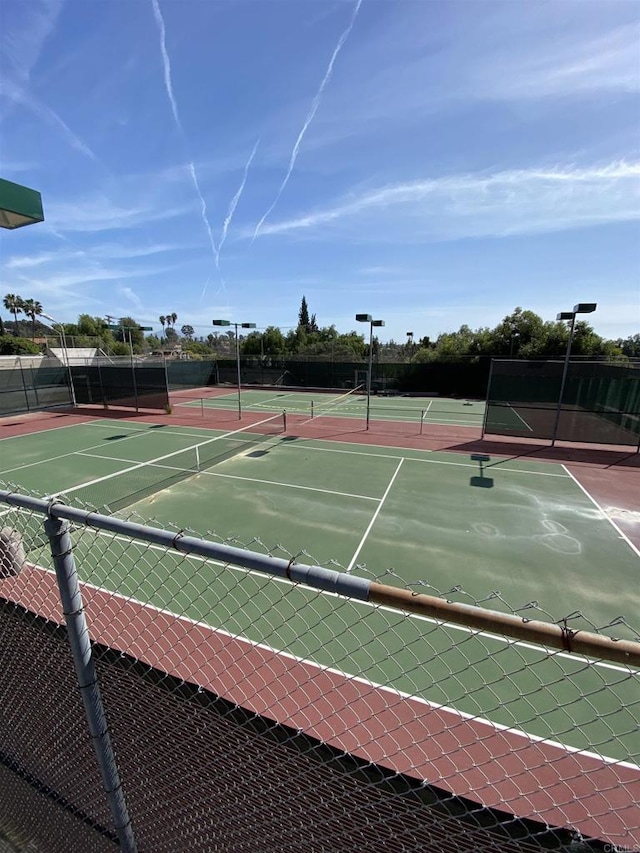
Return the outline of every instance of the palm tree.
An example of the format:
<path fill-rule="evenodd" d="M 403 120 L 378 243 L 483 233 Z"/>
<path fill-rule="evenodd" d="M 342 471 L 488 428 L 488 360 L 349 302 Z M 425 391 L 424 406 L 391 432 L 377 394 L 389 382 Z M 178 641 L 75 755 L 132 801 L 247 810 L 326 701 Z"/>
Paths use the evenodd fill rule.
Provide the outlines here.
<path fill-rule="evenodd" d="M 15 337 L 19 336 L 19 331 L 17 315 L 23 311 L 23 299 L 19 296 L 12 294 L 7 294 L 4 298 L 3 303 L 5 308 L 13 313 L 15 321 Z"/>
<path fill-rule="evenodd" d="M 32 339 L 35 340 L 36 324 L 36 317 L 43 313 L 43 307 L 39 301 L 33 299 L 29 299 L 23 301 L 22 308 L 23 312 L 32 320 Z"/>
<path fill-rule="evenodd" d="M 163 333 L 162 337 L 164 338 L 164 329 L 165 325 L 168 321 L 167 317 L 163 315 L 162 315 L 158 317 L 163 329 Z"/>
<path fill-rule="evenodd" d="M 175 326 L 175 324 L 178 318 L 178 316 L 174 311 L 170 316 L 172 326 Z"/>

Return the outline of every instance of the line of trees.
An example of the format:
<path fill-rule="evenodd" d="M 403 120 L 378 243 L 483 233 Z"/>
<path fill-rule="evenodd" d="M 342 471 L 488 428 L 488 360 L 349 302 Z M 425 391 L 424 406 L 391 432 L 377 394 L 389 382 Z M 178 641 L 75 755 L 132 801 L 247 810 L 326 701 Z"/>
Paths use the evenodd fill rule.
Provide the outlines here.
<path fill-rule="evenodd" d="M 414 340 L 414 333 L 408 333 L 406 342 L 381 342 L 373 337 L 373 358 L 387 362 L 424 362 L 485 357 L 539 358 L 564 356 L 568 339 L 568 326 L 564 322 L 544 320 L 534 312 L 518 307 L 493 328 L 483 327 L 474 330 L 463 324 L 457 331 L 441 333 L 434 341 L 426 336 Z M 76 324 L 64 323 L 64 331 L 73 346 L 98 347 L 115 355 L 128 355 L 130 334 L 134 352 L 140 354 L 179 349 L 193 358 L 235 357 L 236 343 L 234 330 L 196 337 L 193 326 L 186 324 L 181 326 L 179 335 L 175 327 L 179 316 L 172 312 L 158 317 L 162 328 L 161 338 L 152 334 L 145 337 L 137 322 L 131 317 L 120 318 L 118 328 L 111 328 L 103 318 L 81 313 Z M 334 325 L 321 327 L 303 295 L 297 317 L 297 324 L 285 333 L 275 325 L 239 337 L 241 356 L 261 358 L 314 357 L 338 361 L 363 360 L 368 358 L 368 340 L 358 330 L 340 334 Z M 601 338 L 584 319 L 575 323 L 572 352 L 577 357 L 640 358 L 640 333 L 614 341 Z M 15 294 L 6 294 L 3 304 L 13 315 L 14 336 L 10 339 L 0 318 L 0 352 L 39 352 L 38 347 L 27 341 L 19 344 L 20 326 L 17 316 L 22 313 L 31 320 L 31 338 L 36 338 L 36 318 L 42 314 L 42 305 L 34 299 L 25 300 Z M 39 323 L 39 334 L 58 334 L 58 326 L 53 331 Z"/>
<path fill-rule="evenodd" d="M 483 327 L 475 330 L 464 324 L 457 331 L 441 333 L 434 341 L 425 336 L 415 341 L 413 333 L 408 333 L 406 342 L 381 342 L 374 336 L 372 343 L 373 357 L 381 361 L 423 362 L 488 357 L 505 357 L 529 359 L 564 356 L 568 341 L 569 329 L 566 323 L 559 321 L 545 321 L 534 312 L 517 307 L 494 328 Z M 263 332 L 252 332 L 241 339 L 240 350 L 243 356 L 312 356 L 330 358 L 337 361 L 368 358 L 368 344 L 364 335 L 356 331 L 339 334 L 334 326 L 318 327 L 315 314 L 311 314 L 304 296 L 298 314 L 298 324 L 285 335 L 276 327 L 269 327 Z M 581 320 L 575 324 L 571 353 L 576 356 L 617 358 L 630 357 L 640 358 L 640 334 L 613 341 L 604 339 L 595 332 L 588 322 Z M 227 341 L 235 346 L 234 332 L 221 336 L 209 335 L 204 345 L 217 351 L 232 351 Z M 188 341 L 182 348 L 189 348 Z"/>
<path fill-rule="evenodd" d="M 43 313 L 43 307 L 39 301 L 30 298 L 25 300 L 21 296 L 14 294 L 6 294 L 3 300 L 4 307 L 14 315 L 14 337 L 20 336 L 20 332 L 18 320 L 18 315 L 22 313 L 30 319 L 32 324 L 32 339 L 36 338 L 36 318 Z"/>

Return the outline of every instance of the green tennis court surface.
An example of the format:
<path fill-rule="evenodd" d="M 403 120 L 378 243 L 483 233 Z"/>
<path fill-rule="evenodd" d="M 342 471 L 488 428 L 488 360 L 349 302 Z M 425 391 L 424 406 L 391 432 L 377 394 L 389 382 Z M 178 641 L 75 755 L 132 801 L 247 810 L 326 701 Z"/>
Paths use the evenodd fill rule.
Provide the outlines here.
<path fill-rule="evenodd" d="M 482 426 L 485 408 L 484 402 L 449 398 L 372 395 L 370 399 L 370 415 L 377 420 L 407 421 L 456 425 Z M 317 417 L 326 416 L 365 419 L 367 394 L 350 392 L 343 394 L 334 394 L 294 391 L 243 390 L 241 396 L 243 410 L 261 412 L 267 414 L 285 410 L 292 413 Z M 229 389 L 228 393 L 220 393 L 213 396 L 204 395 L 201 399 L 180 400 L 179 392 L 174 398 L 177 410 L 210 409 L 236 409 L 238 401 L 238 391 Z"/>
<path fill-rule="evenodd" d="M 222 446 L 241 440 L 218 431 L 134 422 L 104 420 L 2 440 L 2 481 L 42 495 L 64 493 L 99 506 L 112 499 L 120 506 L 132 480 L 144 479 L 148 468 L 170 478 L 170 485 L 135 502 L 135 489 L 126 510 L 158 524 L 193 530 L 251 548 L 370 576 L 425 592 L 461 590 L 490 608 L 501 609 L 486 597 L 496 590 L 510 605 L 539 607 L 557 618 L 580 611 L 598 628 L 613 622 L 622 611 L 637 612 L 640 599 L 637 581 L 640 557 L 562 466 L 524 460 L 477 459 L 455 454 L 304 439 L 274 431 L 230 458 L 225 451 L 214 466 L 179 473 L 176 460 L 192 459 L 195 449 L 214 440 Z M 74 550 L 82 579 L 227 630 L 345 672 L 366 672 L 370 679 L 512 728 L 550 739 L 565 731 L 563 742 L 576 749 L 602 749 L 603 754 L 621 761 L 634 754 L 633 689 L 623 667 L 562 655 L 549 656 L 533 646 L 452 628 L 437 628 L 430 620 L 379 609 L 374 620 L 358 618 L 364 605 L 242 571 L 167 553 L 151 574 L 141 546 L 84 533 Z M 427 668 L 418 668 L 426 633 L 431 646 L 442 646 Z M 40 549 L 29 558 L 50 566 L 47 549 Z M 540 669 L 540 691 L 532 691 L 531 680 Z M 530 705 L 540 701 L 540 714 Z"/>

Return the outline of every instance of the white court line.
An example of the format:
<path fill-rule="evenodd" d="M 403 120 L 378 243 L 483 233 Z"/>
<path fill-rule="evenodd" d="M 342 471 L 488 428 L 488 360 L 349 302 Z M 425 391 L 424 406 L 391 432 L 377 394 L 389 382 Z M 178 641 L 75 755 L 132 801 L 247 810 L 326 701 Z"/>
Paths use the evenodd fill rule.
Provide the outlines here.
<path fill-rule="evenodd" d="M 248 638 L 241 634 L 230 632 L 222 628 L 210 625 L 202 619 L 197 620 L 120 593 L 83 581 L 81 586 L 106 593 L 125 602 L 131 602 L 151 611 L 176 618 L 191 625 L 200 626 L 204 625 L 212 631 L 274 654 L 303 664 L 318 671 L 328 672 L 386 693 L 414 701 L 431 708 L 440 710 L 462 719 L 467 720 L 535 742 L 555 747 L 570 753 L 582 755 L 605 763 L 640 771 L 640 765 L 585 750 L 495 722 L 476 713 L 471 714 L 443 704 L 437 703 L 387 685 L 373 681 L 292 653 Z M 247 574 L 256 574 L 264 578 L 268 575 L 239 567 L 231 567 Z M 564 655 L 558 652 L 553 657 L 566 657 L 575 661 L 579 656 Z M 291 584 L 291 582 L 281 578 L 271 578 L 279 582 Z M 336 593 L 332 593 L 320 590 L 321 594 L 338 597 Z M 166 550 L 160 546 L 147 544 L 148 548 Z M 368 602 L 357 600 L 356 604 L 371 606 Z M 521 645 L 518 641 L 507 640 L 512 645 Z M 546 657 L 546 651 L 542 647 L 538 650 Z M 206 561 L 206 558 L 193 556 L 200 561 Z M 498 639 L 506 639 L 490 635 L 482 635 Z M 55 574 L 52 570 L 42 569 L 50 574 Z M 210 561 L 222 566 L 227 564 Z M 131 540 L 127 538 L 126 542 L 131 545 Z M 114 534 L 107 534 L 112 539 Z M 185 558 L 191 555 L 182 554 Z M 621 670 L 628 674 L 629 670 Z M 106 535 L 102 532 L 98 535 Z"/>
<path fill-rule="evenodd" d="M 173 451 L 151 460 L 144 462 L 134 464 L 129 467 L 76 486 L 56 492 L 55 494 L 61 494 L 68 495 L 80 489 L 89 487 L 139 469 L 152 464 L 157 464 L 173 456 L 178 452 L 183 452 L 196 447 L 196 445 L 191 445 L 191 447 L 183 448 L 182 451 Z M 199 446 L 207 445 L 226 438 L 235 436 L 241 431 L 237 430 L 232 430 L 221 435 L 211 438 L 204 442 L 199 443 Z M 271 421 L 271 417 L 253 424 L 247 425 L 246 430 L 251 427 L 255 427 Z"/>
<path fill-rule="evenodd" d="M 310 444 L 298 445 L 291 443 L 286 445 L 286 449 L 311 450 L 318 452 L 337 453 L 350 455 L 389 459 L 403 459 L 410 462 L 416 462 L 471 468 L 476 469 L 475 465 L 468 463 L 429 459 L 422 459 L 412 456 L 405 457 L 392 454 L 374 453 L 366 451 L 346 450 L 334 448 L 316 447 Z M 502 467 L 501 470 L 511 473 L 518 473 L 565 479 L 567 475 L 554 473 Z M 211 439 L 210 433 L 200 433 L 194 432 L 190 433 L 176 432 L 163 429 L 162 435 L 174 435 L 180 437 L 202 437 L 206 439 Z M 438 451 L 420 448 L 404 448 L 414 453 L 427 454 L 432 454 Z M 148 434 L 148 430 L 135 427 L 131 427 L 131 432 Z M 106 428 L 113 428 L 103 423 L 88 422 L 88 425 Z M 323 441 L 327 443 L 332 443 L 330 439 L 311 439 L 311 441 Z M 195 427 L 184 427 L 185 430 L 195 430 Z M 384 445 L 367 445 L 371 447 L 384 447 Z M 401 451 L 403 448 L 390 448 Z M 70 456 L 80 452 L 76 451 Z"/>
<path fill-rule="evenodd" d="M 223 474 L 214 470 L 200 472 L 210 476 L 219 477 L 276 486 L 277 487 L 297 489 L 331 495 L 345 497 L 374 502 L 378 502 L 379 498 L 357 494 L 347 493 L 321 488 L 308 486 L 297 484 L 285 483 L 254 478 L 242 477 L 237 475 Z"/>
<path fill-rule="evenodd" d="M 610 518 L 600 505 L 587 490 L 564 464 L 562 466 L 571 478 L 601 513 L 610 523 L 619 535 L 629 546 L 636 555 L 636 556 L 640 557 L 640 550 L 619 527 L 612 518 Z"/>
<path fill-rule="evenodd" d="M 103 447 L 102 443 L 88 446 L 81 451 L 72 451 L 62 454 L 22 465 L 17 466 L 13 468 L 1 470 L 0 475 L 2 477 L 8 473 L 20 471 L 29 467 L 40 465 L 45 465 L 51 462 L 69 457 L 80 455 L 89 450 Z M 146 434 L 146 431 L 137 430 L 132 434 L 118 440 L 123 441 L 138 437 L 140 435 Z M 109 458 L 107 457 L 99 457 L 102 458 Z"/>
<path fill-rule="evenodd" d="M 162 435 L 160 436 L 170 435 L 185 438 L 196 438 L 200 437 L 204 439 L 209 439 L 215 436 L 210 435 L 213 432 L 221 432 L 221 429 L 210 429 L 206 431 L 198 431 L 199 428 L 195 427 L 186 426 L 184 427 L 176 427 L 173 429 L 164 428 L 160 431 L 151 433 L 148 428 L 141 428 L 133 427 L 127 430 L 132 433 L 148 435 Z M 95 424 L 96 427 L 101 427 L 111 429 L 114 427 L 104 424 Z M 184 429 L 186 432 L 179 432 L 178 429 Z"/>
<path fill-rule="evenodd" d="M 316 452 L 339 453 L 357 456 L 365 456 L 383 459 L 402 459 L 408 462 L 415 462 L 423 464 L 432 464 L 477 469 L 476 465 L 469 463 L 448 461 L 432 459 L 422 459 L 411 456 L 399 456 L 392 454 L 388 454 L 354 451 L 356 450 L 339 450 L 335 448 L 323 448 L 310 445 L 296 445 L 291 443 L 286 445 L 286 450 L 311 450 Z M 517 474 L 525 474 L 566 479 L 568 475 L 548 472 L 502 467 L 501 471 Z M 419 453 L 432 454 L 439 451 L 406 448 L 404 449 Z M 328 443 L 330 440 L 320 439 Z M 397 450 L 402 448 L 392 448 Z"/>
<path fill-rule="evenodd" d="M 533 429 L 519 414 L 510 404 L 509 407 L 514 414 L 519 418 L 524 425 L 529 431 L 533 431 Z"/>
<path fill-rule="evenodd" d="M 94 421 L 86 421 L 73 424 L 68 424 L 55 427 L 50 427 L 46 429 L 30 432 L 17 434 L 12 436 L 5 436 L 0 439 L 0 441 L 3 441 L 26 437 L 39 436 L 62 429 L 67 429 L 79 426 L 93 425 Z"/>
<path fill-rule="evenodd" d="M 401 459 L 399 462 L 393 475 L 369 524 L 363 535 L 359 544 L 346 570 L 348 573 L 352 569 L 359 554 L 380 511 L 386 499 L 405 459 Z"/>
<path fill-rule="evenodd" d="M 264 401 L 258 402 L 253 403 L 249 402 L 249 406 L 253 405 L 257 407 L 264 407 L 268 402 L 275 401 L 283 399 L 286 397 L 290 397 L 295 392 L 289 392 L 289 393 L 278 395 L 275 397 L 268 398 Z M 274 407 L 267 407 L 270 408 L 276 408 Z"/>
<path fill-rule="evenodd" d="M 212 470 L 199 471 L 192 469 L 179 468 L 168 465 L 159 465 L 152 461 L 142 464 L 179 473 L 184 473 L 190 476 L 203 475 L 221 477 L 249 482 L 314 492 L 369 501 L 378 502 L 378 498 L 369 496 L 347 493 L 315 487 L 267 480 L 220 473 Z M 99 459 L 117 462 L 130 463 L 133 460 L 114 457 L 108 457 L 79 451 L 78 455 Z"/>
<path fill-rule="evenodd" d="M 232 571 L 261 578 L 267 577 L 273 582 L 289 586 L 306 585 L 292 582 L 286 578 L 232 564 L 210 557 L 171 550 L 162 545 L 136 540 L 124 535 L 93 528 L 88 529 L 93 535 L 117 541 L 128 547 L 135 541 L 147 550 L 156 551 L 175 558 L 213 565 Z M 455 631 L 499 642 L 505 645 L 537 652 L 545 657 L 549 656 L 544 645 L 537 645 L 505 636 L 475 629 L 468 626 L 452 623 L 415 613 L 407 612 L 407 617 L 412 620 L 425 622 L 439 627 L 446 625 L 448 630 Z M 629 674 L 630 668 L 596 659 L 590 659 L 581 654 L 561 652 L 554 649 L 551 656 L 575 663 L 579 660 L 586 661 L 589 665 L 622 673 Z M 398 610 L 388 606 L 358 599 L 351 599 L 354 604 L 374 610 L 382 610 L 397 615 Z M 106 587 L 98 586 L 87 581 L 82 581 L 83 585 L 99 591 L 108 593 L 127 600 L 138 601 L 132 597 L 115 592 Z M 172 615 L 178 615 L 188 621 L 196 621 L 141 601 L 139 603 L 156 611 Z M 320 594 L 328 597 L 344 599 L 342 594 L 322 589 L 313 589 Z M 10 507 L 5 513 L 17 513 L 31 517 L 32 513 L 19 507 Z M 54 570 L 43 567 L 38 568 L 55 575 Z M 77 525 L 77 530 L 81 535 L 83 528 Z M 208 624 L 203 619 L 198 624 Z"/>

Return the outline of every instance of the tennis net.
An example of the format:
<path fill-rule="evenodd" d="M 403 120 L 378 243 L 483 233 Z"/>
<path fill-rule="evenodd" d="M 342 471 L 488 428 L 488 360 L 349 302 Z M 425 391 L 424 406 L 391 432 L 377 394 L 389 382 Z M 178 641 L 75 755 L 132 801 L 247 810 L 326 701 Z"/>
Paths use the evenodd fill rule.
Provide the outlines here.
<path fill-rule="evenodd" d="M 233 457 L 249 452 L 253 448 L 285 432 L 285 413 L 281 413 L 271 417 L 180 450 L 144 462 L 134 463 L 125 469 L 68 489 L 55 496 L 67 501 L 71 498 L 73 503 L 88 504 L 97 508 L 105 507 L 111 512 L 124 508 Z"/>
<path fill-rule="evenodd" d="M 358 385 L 345 393 L 337 397 L 333 397 L 325 403 L 317 403 L 312 400 L 311 407 L 311 418 L 327 415 L 331 415 L 335 411 L 356 401 L 362 401 L 362 392 L 367 390 L 365 385 Z"/>

